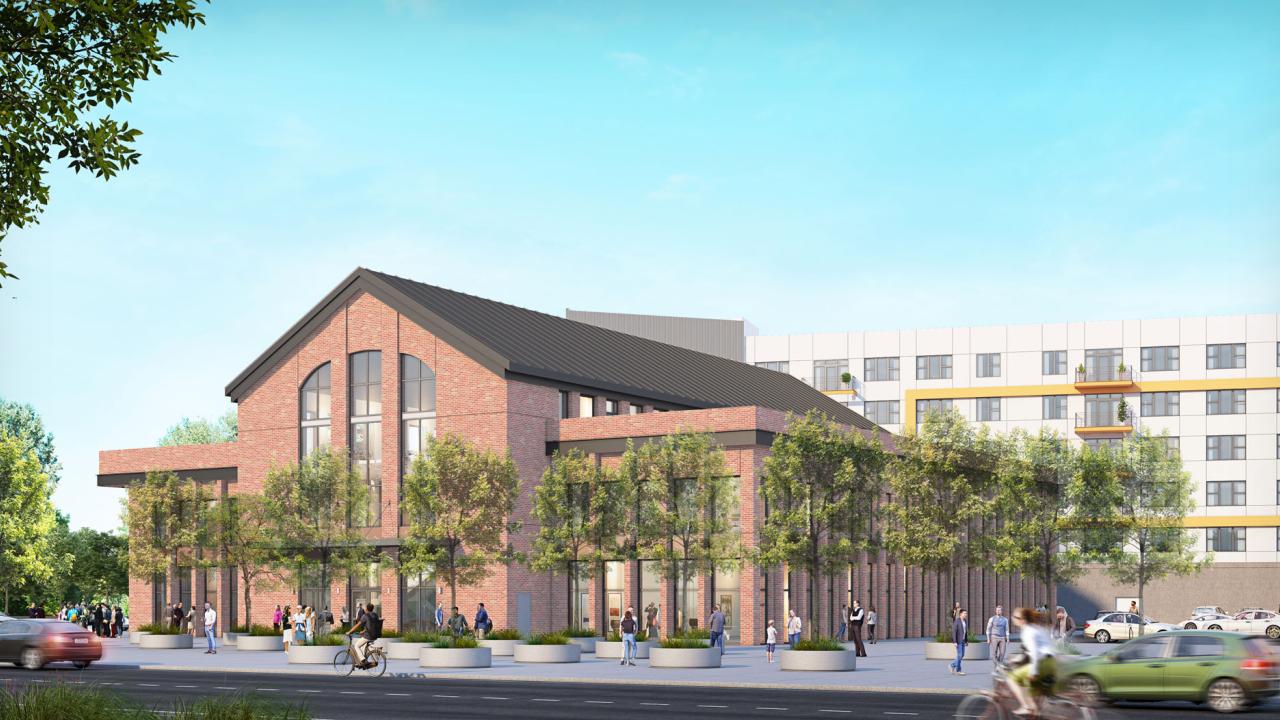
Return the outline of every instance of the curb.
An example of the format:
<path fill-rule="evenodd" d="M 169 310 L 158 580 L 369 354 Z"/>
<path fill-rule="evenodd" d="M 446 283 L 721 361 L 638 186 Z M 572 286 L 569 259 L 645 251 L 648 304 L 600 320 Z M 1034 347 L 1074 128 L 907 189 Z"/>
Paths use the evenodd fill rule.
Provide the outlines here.
<path fill-rule="evenodd" d="M 816 684 L 686 681 L 655 678 L 636 679 L 562 678 L 445 673 L 391 672 L 387 677 L 471 681 L 486 681 L 569 684 L 701 687 L 788 690 L 826 691 L 856 693 L 863 692 L 884 693 L 952 695 L 969 695 L 981 692 L 981 689 L 931 688 L 919 688 L 884 686 L 861 686 Z M 258 669 L 240 668 L 213 668 L 201 666 L 137 666 L 140 671 L 162 671 L 311 676 L 324 673 L 277 668 Z"/>

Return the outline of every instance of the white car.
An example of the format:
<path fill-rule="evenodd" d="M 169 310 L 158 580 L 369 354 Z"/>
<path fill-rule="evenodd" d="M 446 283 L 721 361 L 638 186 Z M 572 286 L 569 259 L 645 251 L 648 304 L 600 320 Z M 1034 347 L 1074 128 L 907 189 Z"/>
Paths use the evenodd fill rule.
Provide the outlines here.
<path fill-rule="evenodd" d="M 1227 614 L 1223 608 L 1219 606 L 1200 606 L 1195 608 L 1191 614 L 1193 618 L 1197 616 L 1214 614 L 1223 615 Z"/>
<path fill-rule="evenodd" d="M 1086 622 L 1083 631 L 1084 636 L 1100 643 L 1108 643 L 1114 641 L 1122 641 L 1137 637 L 1141 634 L 1149 634 L 1180 629 L 1176 625 L 1155 622 L 1149 618 L 1145 618 L 1145 631 L 1142 627 L 1144 619 L 1133 613 L 1115 612 Z"/>
<path fill-rule="evenodd" d="M 1280 639 L 1280 614 L 1263 610 L 1247 610 L 1238 613 L 1232 618 L 1212 623 L 1205 629 L 1230 631 L 1254 635 L 1264 634 L 1271 639 Z"/>
<path fill-rule="evenodd" d="M 1223 621 L 1232 619 L 1233 616 L 1222 613 L 1212 612 L 1214 613 L 1196 614 L 1191 618 L 1180 623 L 1180 627 L 1187 630 L 1208 629 L 1215 624 L 1219 624 Z"/>

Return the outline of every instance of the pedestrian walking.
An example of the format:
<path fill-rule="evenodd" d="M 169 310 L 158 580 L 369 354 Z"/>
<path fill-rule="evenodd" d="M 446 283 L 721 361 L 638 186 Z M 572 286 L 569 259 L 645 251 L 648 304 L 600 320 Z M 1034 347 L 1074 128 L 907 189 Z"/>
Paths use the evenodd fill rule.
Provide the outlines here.
<path fill-rule="evenodd" d="M 319 625 L 318 634 L 322 636 L 329 634 L 332 630 L 332 627 L 334 620 L 333 614 L 327 606 L 319 615 Z"/>
<path fill-rule="evenodd" d="M 867 613 L 866 622 L 867 635 L 868 643 L 872 645 L 876 644 L 877 640 L 876 635 L 876 629 L 878 621 L 878 615 L 874 605 L 871 605 Z"/>
<path fill-rule="evenodd" d="M 305 613 L 305 636 L 307 644 L 314 644 L 316 632 L 317 616 L 314 607 L 308 606 Z"/>
<path fill-rule="evenodd" d="M 659 639 L 658 616 L 658 608 L 657 604 L 651 601 L 646 608 L 645 612 L 646 618 L 646 627 L 647 639 L 651 641 L 655 641 Z"/>
<path fill-rule="evenodd" d="M 198 631 L 195 613 L 196 608 L 194 601 L 187 611 L 187 613 L 184 619 L 184 633 L 189 631 L 193 638 L 196 636 Z"/>
<path fill-rule="evenodd" d="M 773 663 L 777 640 L 777 630 L 773 620 L 769 620 L 767 624 L 766 633 L 766 657 L 768 663 Z"/>
<path fill-rule="evenodd" d="M 453 605 L 448 625 L 449 629 L 455 638 L 460 637 L 468 631 L 467 621 L 464 615 L 460 614 L 457 607 Z"/>
<path fill-rule="evenodd" d="M 277 604 L 274 611 L 272 625 L 275 632 L 281 632 L 282 614 L 281 605 Z"/>
<path fill-rule="evenodd" d="M 799 640 L 803 629 L 803 624 L 801 620 L 794 609 L 790 610 L 786 628 L 788 644 L 793 649 Z"/>
<path fill-rule="evenodd" d="M 343 607 L 340 613 L 340 622 L 341 626 L 345 628 L 349 626 L 350 617 L 346 607 Z"/>
<path fill-rule="evenodd" d="M 435 621 L 435 625 L 437 630 L 443 629 L 445 625 L 445 620 L 443 606 L 437 605 L 434 613 Z M 345 623 L 345 608 L 343 612 L 344 614 L 344 625 Z"/>
<path fill-rule="evenodd" d="M 285 606 L 281 615 L 281 624 L 282 640 L 285 652 L 287 653 L 290 647 L 291 642 L 293 638 L 292 619 L 291 606 Z"/>
<path fill-rule="evenodd" d="M 842 640 L 846 640 L 850 639 L 848 632 L 851 611 L 849 605 L 842 605 L 839 619 L 840 623 L 837 631 L 836 636 Z"/>
<path fill-rule="evenodd" d="M 217 614 L 209 602 L 205 602 L 204 607 L 203 619 L 204 633 L 207 640 L 207 649 L 205 654 L 217 654 L 215 638 Z"/>
<path fill-rule="evenodd" d="M 491 626 L 491 620 L 483 602 L 480 602 L 474 620 L 475 635 L 478 640 L 483 640 L 487 632 Z"/>
<path fill-rule="evenodd" d="M 306 606 L 299 606 L 292 620 L 294 631 L 294 641 L 296 644 L 303 645 L 307 644 L 306 627 Z"/>
<path fill-rule="evenodd" d="M 633 614 L 633 609 L 628 606 L 619 625 L 624 646 L 624 655 L 619 665 L 635 666 L 634 660 L 637 653 L 637 647 L 636 634 L 638 623 Z"/>
<path fill-rule="evenodd" d="M 1054 621 L 1051 631 L 1051 637 L 1056 640 L 1067 640 L 1076 627 L 1074 621 L 1066 611 L 1064 606 L 1056 606 Z"/>
<path fill-rule="evenodd" d="M 993 666 L 997 668 L 1004 664 L 1006 655 L 1009 632 L 1009 620 L 1004 614 L 1002 605 L 997 605 L 993 614 L 989 619 L 986 625 L 986 633 L 990 649 Z"/>
<path fill-rule="evenodd" d="M 850 618 L 850 629 L 855 647 L 856 657 L 866 657 L 867 655 L 862 638 L 862 631 L 865 620 L 865 611 L 858 600 L 854 600 Z"/>
<path fill-rule="evenodd" d="M 179 601 L 173 605 L 171 613 L 171 624 L 174 629 L 180 632 L 185 614 L 182 607 L 182 603 Z"/>
<path fill-rule="evenodd" d="M 115 632 L 117 637 L 121 636 L 124 631 L 124 618 L 122 606 L 116 605 L 114 611 L 114 618 Z"/>
<path fill-rule="evenodd" d="M 713 605 L 712 612 L 707 623 L 710 635 L 710 645 L 713 647 L 718 647 L 722 656 L 724 653 L 724 637 L 725 617 L 720 610 L 719 605 Z"/>
<path fill-rule="evenodd" d="M 962 664 L 967 645 L 968 621 L 968 614 L 966 610 L 960 609 L 952 626 L 953 640 L 956 646 L 956 659 L 951 665 L 951 673 L 957 675 L 964 675 Z"/>

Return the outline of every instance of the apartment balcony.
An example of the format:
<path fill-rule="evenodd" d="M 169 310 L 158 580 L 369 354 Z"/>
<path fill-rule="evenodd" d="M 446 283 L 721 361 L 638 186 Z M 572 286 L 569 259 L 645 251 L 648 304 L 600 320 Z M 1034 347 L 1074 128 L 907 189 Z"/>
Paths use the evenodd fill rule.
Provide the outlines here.
<path fill-rule="evenodd" d="M 1093 414 L 1075 414 L 1075 432 L 1080 435 L 1131 433 L 1134 429 L 1135 419 L 1131 413 L 1122 420 L 1113 415 Z"/>
<path fill-rule="evenodd" d="M 1127 367 L 1122 370 L 1114 367 L 1102 367 L 1075 371 L 1075 385 L 1077 389 L 1086 390 L 1122 389 L 1130 387 L 1134 384 L 1133 368 Z"/>

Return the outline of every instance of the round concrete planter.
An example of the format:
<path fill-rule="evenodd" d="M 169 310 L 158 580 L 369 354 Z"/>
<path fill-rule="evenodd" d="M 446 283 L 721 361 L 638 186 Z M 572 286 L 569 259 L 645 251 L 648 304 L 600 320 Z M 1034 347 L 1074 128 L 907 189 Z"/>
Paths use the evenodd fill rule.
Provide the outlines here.
<path fill-rule="evenodd" d="M 565 645 L 531 645 L 525 644 L 517 645 L 514 650 L 514 658 L 515 662 L 536 663 L 573 663 L 580 662 L 582 650 L 580 645 L 573 643 Z"/>
<path fill-rule="evenodd" d="M 335 657 L 344 647 L 340 646 L 318 645 L 313 646 L 301 645 L 291 645 L 288 654 L 288 663 L 293 664 L 332 664 Z"/>
<path fill-rule="evenodd" d="M 598 641 L 595 647 L 595 654 L 597 658 L 617 659 L 621 659 L 623 656 L 625 644 L 621 642 Z M 638 642 L 636 646 L 635 658 L 646 659 L 650 658 L 650 649 L 659 645 L 647 642 Z"/>
<path fill-rule="evenodd" d="M 242 633 L 228 632 L 224 632 L 221 638 L 222 643 L 227 646 L 236 646 L 238 639 Z"/>
<path fill-rule="evenodd" d="M 661 668 L 684 668 L 688 669 L 715 668 L 721 667 L 722 654 L 717 647 L 701 648 L 665 648 L 657 646 L 650 649 L 650 667 Z"/>
<path fill-rule="evenodd" d="M 486 639 L 479 642 L 480 646 L 491 650 L 493 656 L 502 656 L 509 657 L 514 656 L 516 646 L 525 644 L 525 640 L 490 640 Z"/>
<path fill-rule="evenodd" d="M 144 631 L 130 631 L 128 636 L 129 638 L 129 643 L 135 645 L 139 645 L 142 637 L 151 633 Z"/>
<path fill-rule="evenodd" d="M 572 637 L 568 639 L 571 644 L 576 645 L 581 648 L 581 653 L 594 653 L 598 638 L 592 637 Z"/>
<path fill-rule="evenodd" d="M 956 657 L 956 646 L 951 643 L 928 642 L 925 646 L 925 656 L 927 660 L 942 660 L 953 661 Z M 966 646 L 963 660 L 990 660 L 989 644 L 985 643 L 971 643 Z"/>
<path fill-rule="evenodd" d="M 378 639 L 373 642 L 373 645 L 381 648 L 385 651 L 391 646 L 402 643 L 399 638 L 387 638 L 383 637 Z"/>
<path fill-rule="evenodd" d="M 780 666 L 783 671 L 846 672 L 856 670 L 856 654 L 854 650 L 825 651 L 783 650 L 780 655 Z"/>
<path fill-rule="evenodd" d="M 240 651 L 274 651 L 279 652 L 284 650 L 283 641 L 281 635 L 260 636 L 246 635 L 242 635 L 237 638 L 236 648 Z"/>
<path fill-rule="evenodd" d="M 431 643 L 405 642 L 394 642 L 387 646 L 387 657 L 390 659 L 413 660 L 418 660 L 422 649 L 431 647 Z"/>
<path fill-rule="evenodd" d="M 188 634 L 178 635 L 166 635 L 144 634 L 140 640 L 139 646 L 144 649 L 191 649 L 193 646 L 193 640 L 192 636 Z"/>
<path fill-rule="evenodd" d="M 419 667 L 438 668 L 486 668 L 491 667 L 492 650 L 488 647 L 466 648 L 436 648 L 428 646 L 420 650 Z"/>

